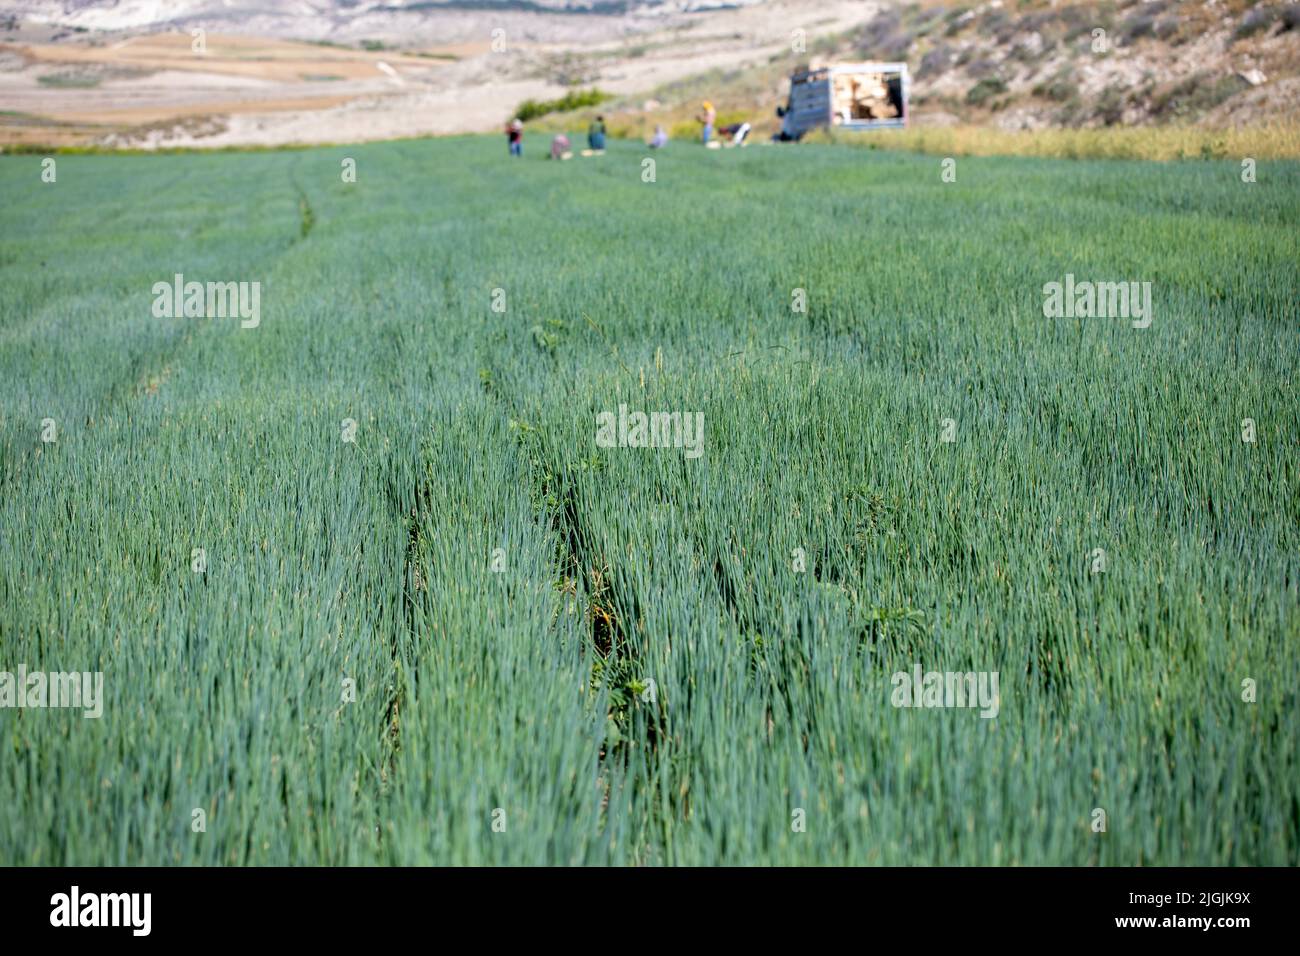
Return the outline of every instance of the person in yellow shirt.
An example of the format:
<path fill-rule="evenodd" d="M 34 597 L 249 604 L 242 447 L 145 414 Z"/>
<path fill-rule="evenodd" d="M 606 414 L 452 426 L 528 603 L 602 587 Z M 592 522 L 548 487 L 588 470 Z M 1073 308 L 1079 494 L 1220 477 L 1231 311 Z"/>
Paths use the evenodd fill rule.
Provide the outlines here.
<path fill-rule="evenodd" d="M 711 139 L 714 131 L 714 126 L 716 119 L 716 112 L 711 101 L 704 101 L 702 105 L 704 111 L 696 118 L 703 125 L 702 134 L 702 142 L 707 146 Z"/>

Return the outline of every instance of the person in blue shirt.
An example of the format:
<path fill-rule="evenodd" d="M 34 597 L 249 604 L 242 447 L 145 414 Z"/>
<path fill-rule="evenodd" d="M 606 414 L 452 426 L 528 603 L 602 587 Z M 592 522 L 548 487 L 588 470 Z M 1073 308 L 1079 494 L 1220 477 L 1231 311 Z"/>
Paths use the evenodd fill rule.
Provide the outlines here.
<path fill-rule="evenodd" d="M 597 116 L 593 122 L 589 126 L 587 133 L 589 149 L 603 151 L 605 147 L 606 127 L 602 116 Z"/>

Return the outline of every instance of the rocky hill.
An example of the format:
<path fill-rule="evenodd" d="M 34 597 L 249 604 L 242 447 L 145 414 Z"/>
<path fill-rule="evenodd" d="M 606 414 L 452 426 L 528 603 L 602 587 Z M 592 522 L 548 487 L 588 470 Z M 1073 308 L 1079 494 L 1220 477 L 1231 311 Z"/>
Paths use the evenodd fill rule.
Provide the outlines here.
<path fill-rule="evenodd" d="M 702 0 L 667 2 L 531 0 L 424 2 L 340 0 L 9 0 L 0 23 L 0 142 L 152 146 L 281 144 L 373 139 L 497 129 L 524 100 L 558 100 L 573 89 L 598 87 L 615 98 L 602 106 L 617 131 L 639 136 L 663 122 L 678 136 L 692 135 L 701 100 L 712 99 L 726 117 L 751 120 L 759 137 L 776 129 L 775 108 L 786 99 L 790 72 L 813 63 L 859 60 L 907 60 L 912 72 L 910 127 L 1017 131 L 1168 128 L 1230 129 L 1300 121 L 1300 3 L 1290 0 L 957 0 Z M 202 56 L 192 54 L 190 34 L 201 27 L 210 37 Z M 585 125 L 585 113 L 551 120 L 553 124 Z"/>
<path fill-rule="evenodd" d="M 1300 116 L 1300 4 L 1233 0 L 1171 0 L 1065 3 L 1013 3 L 1008 0 L 990 0 L 977 5 L 911 5 L 883 10 L 848 40 L 846 50 L 882 58 L 906 58 L 914 71 L 913 101 L 920 122 L 989 122 L 1006 129 L 1034 129 L 1049 126 L 1099 126 L 1196 122 L 1218 125 L 1239 125 Z"/>

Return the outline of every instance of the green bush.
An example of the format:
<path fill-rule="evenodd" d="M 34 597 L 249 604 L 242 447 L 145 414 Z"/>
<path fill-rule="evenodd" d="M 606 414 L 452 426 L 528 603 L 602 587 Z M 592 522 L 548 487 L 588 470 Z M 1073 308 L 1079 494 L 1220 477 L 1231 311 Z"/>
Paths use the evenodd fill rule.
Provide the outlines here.
<path fill-rule="evenodd" d="M 1202 72 L 1189 77 L 1156 96 L 1152 105 L 1152 115 L 1164 120 L 1177 119 L 1192 119 L 1208 111 L 1249 86 L 1248 82 L 1235 74 L 1217 75 L 1207 72 Z"/>
<path fill-rule="evenodd" d="M 1035 86 L 1032 91 L 1033 95 L 1060 103 L 1066 102 L 1076 94 L 1077 86 L 1073 79 L 1073 71 L 1067 67 L 1054 74 L 1051 78 Z"/>
<path fill-rule="evenodd" d="M 593 87 L 587 90 L 571 91 L 558 99 L 545 101 L 525 100 L 520 104 L 514 116 L 524 122 L 553 113 L 569 112 L 578 109 L 596 106 L 612 98 L 611 95 Z"/>
<path fill-rule="evenodd" d="M 969 105 L 979 107 L 985 105 L 990 100 L 997 96 L 1007 92 L 1008 88 L 1005 82 L 998 77 L 987 77 L 978 81 L 966 94 L 965 102 Z"/>
<path fill-rule="evenodd" d="M 102 79 L 99 75 L 92 73 L 65 72 L 61 73 L 41 75 L 37 79 L 41 85 L 57 88 L 76 89 L 83 89 L 94 88 L 100 85 Z"/>

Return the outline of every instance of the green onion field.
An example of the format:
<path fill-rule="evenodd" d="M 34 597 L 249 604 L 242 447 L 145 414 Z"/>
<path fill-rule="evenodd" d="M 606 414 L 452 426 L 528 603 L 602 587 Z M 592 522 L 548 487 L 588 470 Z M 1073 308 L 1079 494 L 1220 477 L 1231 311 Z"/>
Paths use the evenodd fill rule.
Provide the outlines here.
<path fill-rule="evenodd" d="M 659 154 L 616 140 L 604 157 L 550 163 L 536 135 L 517 161 L 499 136 L 248 153 L 56 156 L 57 181 L 43 182 L 42 156 L 0 157 L 0 673 L 0 790 L 0 864 L 1296 865 L 1300 853 L 1300 163 L 1260 162 L 1257 183 L 1243 183 L 1239 161 L 1148 162 L 962 158 L 945 183 L 939 157 L 819 145 L 710 151 L 674 142 Z M 1044 315 L 1045 284 L 1149 281 L 1152 318 Z M 258 320 L 161 314 L 156 291 L 181 273 L 185 283 L 260 283 Z M 899 705 L 897 687 L 918 672 L 997 675 L 995 700 Z M 100 715 L 35 700 L 18 671 L 102 673 Z M 702 422 L 699 443 L 637 448 L 624 427 L 639 412 Z"/>

